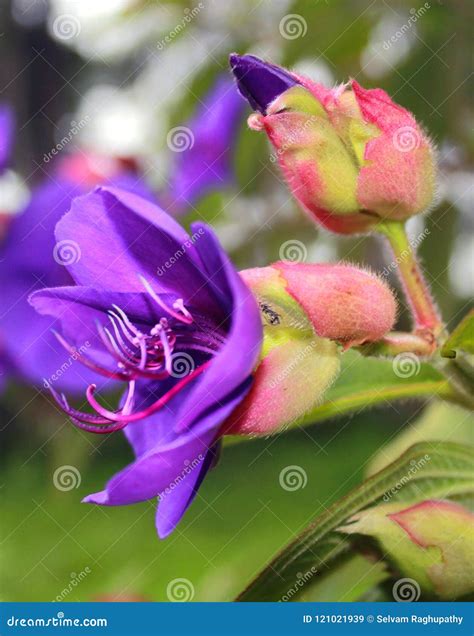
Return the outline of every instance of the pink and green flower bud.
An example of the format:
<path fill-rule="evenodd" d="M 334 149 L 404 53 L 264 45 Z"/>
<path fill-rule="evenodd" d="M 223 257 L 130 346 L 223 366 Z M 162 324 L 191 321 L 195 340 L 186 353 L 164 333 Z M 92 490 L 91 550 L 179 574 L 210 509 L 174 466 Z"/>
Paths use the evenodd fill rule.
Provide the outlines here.
<path fill-rule="evenodd" d="M 379 339 L 393 326 L 396 313 L 395 299 L 387 285 L 371 274 L 349 265 L 288 264 L 280 262 L 268 267 L 245 270 L 240 274 L 257 299 L 261 312 L 264 336 L 260 359 L 254 373 L 254 383 L 248 395 L 232 415 L 225 427 L 226 434 L 266 435 L 295 423 L 322 400 L 325 393 L 338 376 L 342 351 L 350 346 Z"/>
<path fill-rule="evenodd" d="M 433 201 L 435 193 L 435 163 L 433 147 L 412 114 L 397 104 L 381 89 L 365 90 L 355 80 L 330 90 L 308 79 L 278 68 L 250 56 L 233 56 L 232 65 L 241 91 L 255 108 L 255 93 L 260 79 L 258 114 L 249 117 L 250 128 L 265 131 L 275 149 L 275 156 L 295 197 L 314 219 L 330 230 L 344 234 L 367 231 L 383 219 L 404 220 L 427 209 Z M 278 70 L 278 84 L 269 83 L 266 92 L 261 89 Z M 286 84 L 281 78 L 282 73 L 286 73 Z"/>
<path fill-rule="evenodd" d="M 474 558 L 474 514 L 459 504 L 442 500 L 428 500 L 408 507 L 401 503 L 377 506 L 361 512 L 346 526 L 339 530 L 351 534 L 361 534 L 373 537 L 380 543 L 383 550 L 395 564 L 402 575 L 412 579 L 412 584 L 420 589 L 414 589 L 415 598 L 402 600 L 417 600 L 420 590 L 445 600 L 460 598 L 474 592 L 474 580 L 472 576 L 472 565 Z"/>

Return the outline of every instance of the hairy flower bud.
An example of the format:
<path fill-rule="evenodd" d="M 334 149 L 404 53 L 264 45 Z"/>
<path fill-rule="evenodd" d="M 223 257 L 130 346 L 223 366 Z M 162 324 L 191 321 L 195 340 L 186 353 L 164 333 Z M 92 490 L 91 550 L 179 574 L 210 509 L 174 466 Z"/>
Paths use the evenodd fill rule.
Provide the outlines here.
<path fill-rule="evenodd" d="M 280 262 L 268 267 L 245 270 L 240 274 L 257 299 L 261 310 L 264 335 L 261 358 L 254 375 L 254 383 L 248 395 L 233 413 L 225 428 L 225 433 L 265 435 L 296 421 L 317 404 L 338 375 L 342 349 L 358 344 L 379 339 L 392 327 L 396 312 L 395 300 L 389 288 L 374 275 L 349 265 L 289 264 Z"/>
<path fill-rule="evenodd" d="M 443 599 L 455 599 L 473 592 L 472 565 L 474 557 L 473 527 L 474 515 L 461 505 L 449 501 L 439 500 L 428 500 L 408 507 L 400 503 L 377 506 L 361 512 L 346 526 L 339 530 L 351 534 L 362 534 L 372 536 L 380 542 L 383 549 L 397 565 L 401 573 L 411 578 L 415 584 L 429 594 L 434 594 Z M 418 600 L 414 598 L 405 600 Z"/>
<path fill-rule="evenodd" d="M 275 149 L 275 156 L 294 195 L 311 216 L 328 229 L 343 234 L 366 231 L 383 219 L 404 220 L 427 209 L 435 197 L 435 164 L 432 146 L 412 114 L 397 104 L 381 89 L 366 90 L 355 81 L 330 89 L 254 57 L 232 55 L 231 65 L 241 93 L 259 113 L 249 117 L 250 128 L 265 131 Z"/>

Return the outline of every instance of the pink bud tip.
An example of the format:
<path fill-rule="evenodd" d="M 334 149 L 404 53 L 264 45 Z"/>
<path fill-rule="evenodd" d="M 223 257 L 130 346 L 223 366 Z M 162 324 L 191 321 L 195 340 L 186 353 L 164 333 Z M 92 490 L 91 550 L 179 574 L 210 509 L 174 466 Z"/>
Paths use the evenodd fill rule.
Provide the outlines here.
<path fill-rule="evenodd" d="M 341 342 L 347 347 L 378 340 L 386 334 L 394 325 L 397 307 L 394 296 L 388 285 L 375 275 L 350 265 L 310 264 L 280 262 L 273 265 L 287 282 L 287 290 L 304 309 L 319 336 Z"/>

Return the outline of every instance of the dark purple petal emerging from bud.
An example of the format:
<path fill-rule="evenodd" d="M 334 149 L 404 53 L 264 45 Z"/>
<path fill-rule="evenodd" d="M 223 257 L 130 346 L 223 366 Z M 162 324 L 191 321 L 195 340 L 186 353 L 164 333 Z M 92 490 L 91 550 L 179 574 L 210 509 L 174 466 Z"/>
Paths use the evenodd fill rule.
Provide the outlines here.
<path fill-rule="evenodd" d="M 293 86 L 299 84 L 295 77 L 283 69 L 277 66 L 266 62 L 253 55 L 247 55 L 241 56 L 235 53 L 230 55 L 229 59 L 232 71 L 237 81 L 239 91 L 243 97 L 247 99 L 252 109 L 257 110 L 264 114 L 268 105 L 281 94 Z"/>

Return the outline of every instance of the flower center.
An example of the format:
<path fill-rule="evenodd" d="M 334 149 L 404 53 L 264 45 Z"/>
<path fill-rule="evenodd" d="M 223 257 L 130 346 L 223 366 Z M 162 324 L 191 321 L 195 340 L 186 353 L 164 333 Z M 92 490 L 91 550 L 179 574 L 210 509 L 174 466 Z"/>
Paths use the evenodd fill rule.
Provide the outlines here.
<path fill-rule="evenodd" d="M 127 383 L 127 390 L 118 409 L 113 412 L 100 404 L 95 397 L 96 384 L 91 384 L 86 391 L 86 397 L 95 412 L 89 413 L 77 410 L 70 406 L 64 394 L 59 394 L 49 385 L 49 389 L 60 406 L 71 418 L 75 425 L 90 432 L 107 433 L 124 428 L 127 424 L 144 418 L 158 411 L 192 380 L 205 370 L 213 357 L 225 342 L 225 334 L 203 317 L 194 315 L 186 308 L 182 299 L 178 299 L 169 307 L 145 278 L 140 277 L 148 296 L 158 305 L 161 313 L 166 313 L 152 327 L 134 323 L 123 308 L 115 304 L 107 313 L 109 323 L 105 326 L 99 323 L 97 327 L 99 338 L 115 364 L 115 369 L 106 368 L 67 341 L 62 335 L 55 333 L 56 337 L 74 358 L 101 375 Z M 136 384 L 138 380 L 162 381 L 176 378 L 172 387 L 156 401 L 142 410 L 136 410 Z"/>

